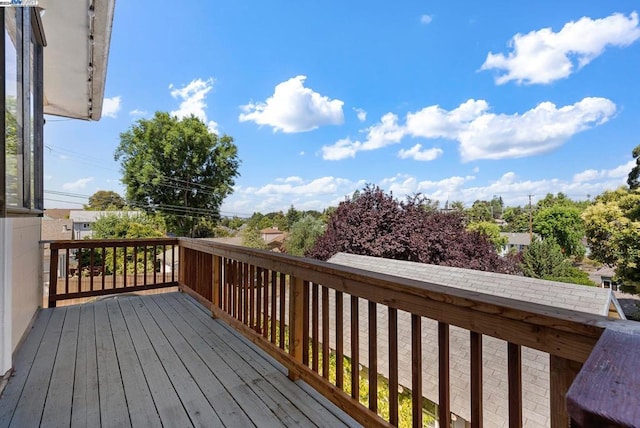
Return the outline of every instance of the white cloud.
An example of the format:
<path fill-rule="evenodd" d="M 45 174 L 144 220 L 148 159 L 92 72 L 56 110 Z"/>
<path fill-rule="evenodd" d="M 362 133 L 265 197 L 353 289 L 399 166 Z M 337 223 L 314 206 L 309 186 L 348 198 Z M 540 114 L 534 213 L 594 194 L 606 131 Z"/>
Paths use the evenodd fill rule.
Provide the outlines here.
<path fill-rule="evenodd" d="M 356 113 L 358 120 L 362 122 L 366 121 L 367 116 L 367 112 L 364 109 L 360 108 L 354 108 L 354 110 Z"/>
<path fill-rule="evenodd" d="M 420 17 L 420 21 L 421 23 L 426 25 L 431 23 L 433 19 L 434 18 L 430 15 L 425 14 Z"/>
<path fill-rule="evenodd" d="M 379 180 L 376 184 L 399 199 L 418 193 L 444 204 L 445 201 L 461 201 L 469 206 L 476 200 L 490 200 L 494 195 L 502 197 L 506 205 L 512 206 L 528 204 L 528 195 L 533 195 L 533 203 L 550 193 L 562 192 L 574 199 L 581 200 L 597 195 L 606 190 L 615 189 L 625 183 L 626 175 L 633 165 L 633 160 L 612 168 L 587 173 L 583 170 L 583 181 L 569 180 L 554 178 L 535 180 L 519 177 L 515 172 L 509 171 L 481 184 L 476 176 L 453 176 L 436 179 L 428 179 L 408 174 L 400 174 Z M 222 211 L 250 216 L 255 210 L 264 213 L 281 210 L 286 211 L 292 204 L 298 209 L 311 209 L 322 210 L 327 207 L 334 206 L 353 194 L 354 190 L 361 190 L 370 179 L 353 180 L 331 176 L 309 179 L 293 176 L 278 179 L 258 187 L 236 187 L 234 193 L 225 200 Z"/>
<path fill-rule="evenodd" d="M 586 16 L 576 21 L 568 22 L 557 34 L 549 27 L 523 34 L 518 33 L 507 43 L 511 51 L 508 55 L 489 53 L 480 70 L 487 70 L 495 69 L 504 72 L 496 77 L 496 84 L 503 84 L 510 81 L 527 84 L 546 84 L 567 77 L 577 69 L 582 68 L 604 52 L 608 46 L 626 47 L 640 38 L 640 29 L 638 15 L 635 11 L 628 16 L 616 13 L 608 17 L 594 20 Z"/>
<path fill-rule="evenodd" d="M 117 114 L 120 110 L 121 106 L 121 96 L 115 96 L 110 98 L 104 98 L 102 108 L 102 116 L 107 117 L 116 118 Z"/>
<path fill-rule="evenodd" d="M 338 160 L 354 157 L 358 151 L 374 150 L 398 143 L 406 136 L 433 139 L 446 139 L 458 142 L 460 155 L 464 162 L 479 159 L 498 159 L 524 157 L 548 152 L 560 146 L 577 133 L 606 122 L 616 113 L 616 104 L 605 98 L 585 98 L 575 104 L 559 107 L 550 102 L 544 102 L 523 113 L 503 114 L 490 113 L 489 103 L 483 100 L 469 100 L 452 110 L 446 110 L 437 105 L 429 106 L 415 112 L 407 114 L 405 124 L 400 125 L 396 114 L 389 113 L 383 116 L 380 122 L 366 129 L 367 138 L 364 142 L 354 141 L 349 138 L 341 139 L 332 145 L 322 147 L 322 157 L 326 160 Z M 407 158 L 418 149 L 414 148 L 400 151 Z M 436 152 L 432 151 L 425 157 L 434 156 Z"/>
<path fill-rule="evenodd" d="M 206 110 L 207 106 L 206 101 L 206 97 L 213 88 L 215 81 L 212 77 L 206 80 L 199 78 L 193 80 L 188 84 L 181 88 L 177 88 L 172 84 L 169 85 L 170 92 L 172 97 L 180 101 L 179 108 L 169 113 L 181 119 L 186 117 L 195 116 L 206 124 L 210 132 L 218 134 L 219 128 L 218 123 L 212 120 L 208 120 Z"/>
<path fill-rule="evenodd" d="M 381 118 L 380 122 L 366 129 L 367 135 L 367 139 L 363 142 L 357 141 L 353 141 L 348 138 L 340 140 L 333 145 L 329 146 L 324 146 L 321 148 L 323 159 L 328 160 L 339 160 L 351 157 L 355 157 L 356 152 L 374 150 L 385 147 L 389 145 L 399 143 L 405 134 L 404 129 L 398 123 L 398 118 L 395 114 L 387 113 Z"/>
<path fill-rule="evenodd" d="M 279 84 L 275 87 L 274 94 L 264 102 L 250 103 L 241 107 L 243 111 L 238 118 L 240 122 L 252 121 L 259 125 L 271 126 L 275 132 L 293 133 L 310 131 L 324 125 L 338 125 L 344 123 L 343 101 L 336 99 L 331 99 L 303 86 L 307 76 L 300 75 Z"/>
<path fill-rule="evenodd" d="M 148 115 L 148 112 L 143 110 L 137 109 L 135 109 L 129 112 L 129 114 L 130 116 L 135 117 L 143 117 Z"/>
<path fill-rule="evenodd" d="M 632 160 L 615 168 L 607 170 L 606 169 L 600 170 L 590 169 L 577 173 L 573 177 L 573 183 L 583 183 L 605 178 L 626 178 L 631 170 L 636 164 L 635 160 Z"/>
<path fill-rule="evenodd" d="M 94 177 L 88 177 L 84 178 L 81 178 L 73 182 L 64 183 L 62 186 L 62 189 L 68 191 L 75 191 L 79 190 L 84 189 L 86 188 L 88 184 L 94 180 Z"/>
<path fill-rule="evenodd" d="M 423 150 L 421 144 L 417 144 L 408 150 L 402 149 L 398 152 L 398 156 L 403 159 L 411 158 L 417 161 L 431 161 L 436 159 L 443 154 L 443 149 L 435 148 L 427 149 Z"/>

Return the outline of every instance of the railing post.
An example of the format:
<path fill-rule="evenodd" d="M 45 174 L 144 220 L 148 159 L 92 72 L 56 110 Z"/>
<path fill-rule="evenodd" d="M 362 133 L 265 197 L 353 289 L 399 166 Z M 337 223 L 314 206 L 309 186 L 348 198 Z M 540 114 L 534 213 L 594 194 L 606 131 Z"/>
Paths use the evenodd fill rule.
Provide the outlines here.
<path fill-rule="evenodd" d="M 56 307 L 56 301 L 55 297 L 57 293 L 58 263 L 59 250 L 56 248 L 54 249 L 50 247 L 50 257 L 49 288 L 48 307 Z"/>
<path fill-rule="evenodd" d="M 290 277 L 289 314 L 289 353 L 301 364 L 303 360 L 303 347 L 307 345 L 303 341 L 303 331 L 305 327 L 303 321 L 305 308 L 304 305 L 304 283 L 302 279 L 294 277 Z M 294 381 L 299 377 L 289 369 L 289 378 Z"/>
<path fill-rule="evenodd" d="M 179 266 L 178 275 L 179 281 L 181 284 L 185 284 L 186 266 L 187 263 L 185 255 L 186 252 L 184 247 L 180 245 L 179 250 Z M 154 282 L 155 280 L 155 265 L 154 267 Z M 155 258 L 155 249 L 154 251 L 154 260 Z"/>
<path fill-rule="evenodd" d="M 550 355 L 550 399 L 551 421 L 551 428 L 566 428 L 570 426 L 570 422 L 566 404 L 566 395 L 568 390 L 581 368 L 581 364 L 558 356 Z"/>
<path fill-rule="evenodd" d="M 220 256 L 212 255 L 213 260 L 212 267 L 212 279 L 213 277 L 212 286 L 212 317 L 215 318 L 213 307 L 220 308 L 220 296 L 222 277 L 222 260 Z"/>

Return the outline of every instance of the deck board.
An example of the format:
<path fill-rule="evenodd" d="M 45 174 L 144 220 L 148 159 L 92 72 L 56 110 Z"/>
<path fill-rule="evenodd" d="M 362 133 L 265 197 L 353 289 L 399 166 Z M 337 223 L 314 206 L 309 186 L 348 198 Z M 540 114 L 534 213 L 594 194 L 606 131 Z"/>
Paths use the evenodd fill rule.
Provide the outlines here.
<path fill-rule="evenodd" d="M 179 293 L 137 297 L 113 297 L 89 304 L 41 310 L 30 333 L 16 355 L 15 373 L 0 399 L 0 427 L 47 426 L 134 426 L 221 426 L 234 427 L 257 426 L 356 426 L 356 422 L 325 400 L 320 400 L 297 383 L 290 381 L 280 365 L 218 320 L 214 320 L 207 311 L 189 296 Z"/>

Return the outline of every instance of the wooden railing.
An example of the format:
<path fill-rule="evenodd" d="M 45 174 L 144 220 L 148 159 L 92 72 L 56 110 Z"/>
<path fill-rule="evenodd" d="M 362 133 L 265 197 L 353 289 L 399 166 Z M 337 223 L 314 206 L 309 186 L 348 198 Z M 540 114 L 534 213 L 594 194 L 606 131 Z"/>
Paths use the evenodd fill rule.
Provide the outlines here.
<path fill-rule="evenodd" d="M 460 328 L 467 330 L 469 357 L 470 395 L 470 421 L 472 428 L 483 426 L 483 343 L 484 337 L 506 340 L 508 419 L 510 428 L 523 426 L 522 354 L 531 348 L 548 354 L 548 403 L 551 427 L 566 427 L 569 423 L 566 404 L 567 391 L 605 329 L 638 331 L 630 322 L 503 298 L 301 258 L 207 241 L 180 238 L 180 284 L 183 289 L 211 308 L 212 315 L 225 321 L 286 366 L 292 379 L 302 379 L 366 426 L 398 425 L 399 419 L 399 391 L 402 374 L 410 374 L 411 399 L 412 426 L 423 426 L 423 364 L 437 365 L 438 397 L 437 415 L 440 427 L 452 426 L 450 375 L 450 337 Z M 434 319 L 437 327 L 428 345 L 438 348 L 436 362 L 426 358 L 424 325 Z M 399 367 L 399 355 L 408 348 L 410 356 L 409 365 Z M 379 382 L 387 383 L 388 396 L 379 398 Z M 386 352 L 385 371 L 378 367 L 380 356 Z M 411 332 L 406 336 L 398 324 L 405 321 Z M 382 412 L 380 406 L 388 401 L 388 413 Z M 360 395 L 362 386 L 369 398 L 364 401 Z M 387 325 L 379 323 L 382 313 Z"/>
<path fill-rule="evenodd" d="M 48 301 L 49 307 L 55 307 L 59 301 L 146 290 L 173 286 L 177 286 L 176 258 L 178 253 L 177 238 L 155 238 L 149 239 L 104 240 L 81 240 L 53 241 L 49 243 L 50 256 Z"/>

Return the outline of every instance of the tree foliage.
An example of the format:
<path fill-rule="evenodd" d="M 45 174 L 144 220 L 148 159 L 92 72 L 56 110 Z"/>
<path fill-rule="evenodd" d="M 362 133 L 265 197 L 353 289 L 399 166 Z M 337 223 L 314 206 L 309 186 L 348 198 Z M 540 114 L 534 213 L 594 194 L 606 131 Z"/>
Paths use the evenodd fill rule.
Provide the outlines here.
<path fill-rule="evenodd" d="M 538 210 L 534 216 L 533 223 L 533 231 L 540 235 L 544 239 L 553 238 L 561 248 L 563 252 L 566 256 L 574 256 L 580 258 L 584 255 L 584 247 L 581 242 L 584 235 L 584 223 L 581 217 L 580 211 L 576 208 L 569 205 L 553 205 Z"/>
<path fill-rule="evenodd" d="M 122 210 L 126 205 L 125 200 L 117 193 L 113 191 L 99 190 L 89 197 L 87 205 L 84 206 L 85 210 L 93 210 L 97 211 L 110 210 Z"/>
<path fill-rule="evenodd" d="M 481 234 L 489 240 L 499 253 L 508 242 L 508 237 L 500 234 L 500 228 L 495 222 L 491 221 L 484 221 L 478 222 L 471 223 L 467 226 L 467 230 Z"/>
<path fill-rule="evenodd" d="M 636 164 L 629 173 L 628 176 L 627 183 L 630 189 L 634 190 L 640 188 L 640 144 L 632 150 L 632 155 L 635 160 Z"/>
<path fill-rule="evenodd" d="M 524 275 L 529 277 L 555 281 L 587 285 L 596 285 L 588 279 L 588 275 L 573 266 L 563 253 L 562 249 L 554 239 L 551 237 L 544 240 L 534 239 L 522 254 L 521 268 Z"/>
<path fill-rule="evenodd" d="M 123 176 L 122 180 L 126 187 L 128 202 L 148 212 L 161 212 L 166 218 L 170 231 L 179 235 L 190 235 L 199 217 L 218 218 L 220 206 L 225 197 L 231 193 L 238 173 L 239 159 L 232 137 L 226 135 L 219 137 L 208 130 L 206 124 L 194 116 L 181 119 L 163 112 L 157 112 L 152 119 L 141 119 L 129 129 L 120 135 L 120 143 L 115 153 L 115 159 L 121 161 Z"/>
<path fill-rule="evenodd" d="M 323 234 L 325 225 L 320 219 L 308 214 L 293 224 L 284 243 L 284 248 L 288 254 L 299 256 L 303 256 L 312 248 L 319 237 Z"/>
<path fill-rule="evenodd" d="M 463 215 L 456 213 L 428 212 L 420 204 L 419 198 L 412 198 L 404 202 L 399 202 L 390 194 L 385 194 L 380 188 L 369 185 L 355 198 L 342 202 L 330 218 L 325 232 L 317 241 L 308 256 L 324 260 L 339 252 L 343 252 L 442 265 L 509 273 L 515 273 L 519 268 L 508 259 L 504 259 L 498 256 L 494 247 L 486 238 L 478 233 L 466 231 Z"/>
<path fill-rule="evenodd" d="M 597 197 L 594 204 L 585 210 L 583 217 L 585 224 L 587 240 L 591 250 L 591 257 L 610 266 L 616 266 L 616 278 L 626 286 L 640 288 L 640 189 L 632 190 L 621 188 L 615 191 L 608 191 Z"/>
<path fill-rule="evenodd" d="M 261 235 L 259 230 L 255 228 L 251 227 L 245 227 L 241 233 L 242 241 L 242 245 L 251 248 L 262 249 L 266 249 L 267 245 Z"/>
<path fill-rule="evenodd" d="M 130 212 L 126 214 L 109 214 L 99 217 L 92 225 L 92 239 L 119 239 L 142 238 L 153 238 L 165 236 L 166 228 L 162 217 L 147 215 L 140 212 Z M 127 272 L 130 273 L 143 271 L 145 263 L 148 268 L 156 265 L 153 256 L 153 251 L 147 251 L 145 260 L 145 253 L 143 249 L 136 252 L 136 258 L 134 262 L 134 253 L 130 247 L 127 252 Z M 107 274 L 124 272 L 124 248 L 116 248 L 116 265 L 114 266 L 113 248 L 107 248 L 105 253 L 104 266 Z M 102 264 L 101 253 L 94 252 L 94 265 Z M 88 266 L 90 254 L 87 250 L 82 257 L 83 266 Z M 162 253 L 162 247 L 157 247 L 156 254 Z"/>
<path fill-rule="evenodd" d="M 506 222 L 506 224 L 503 229 L 505 232 L 522 233 L 529 232 L 530 224 L 530 215 L 528 209 L 518 206 L 516 207 L 507 207 L 504 211 L 502 219 Z"/>

